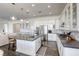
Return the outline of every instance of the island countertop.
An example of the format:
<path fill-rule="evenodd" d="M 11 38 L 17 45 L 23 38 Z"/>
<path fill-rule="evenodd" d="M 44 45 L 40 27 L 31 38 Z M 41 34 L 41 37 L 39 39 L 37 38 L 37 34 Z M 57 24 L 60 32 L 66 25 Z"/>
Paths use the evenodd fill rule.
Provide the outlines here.
<path fill-rule="evenodd" d="M 27 37 L 27 35 L 23 35 L 22 37 L 22 35 L 18 37 L 16 35 L 16 40 L 22 40 L 33 41 L 37 39 L 38 38 L 43 36 L 43 34 L 41 34 L 39 35 Z"/>
<path fill-rule="evenodd" d="M 77 41 L 69 41 L 69 43 L 66 39 L 66 37 L 63 37 L 58 34 L 57 35 L 59 38 L 61 42 L 64 47 L 73 48 L 79 49 L 79 42 Z"/>

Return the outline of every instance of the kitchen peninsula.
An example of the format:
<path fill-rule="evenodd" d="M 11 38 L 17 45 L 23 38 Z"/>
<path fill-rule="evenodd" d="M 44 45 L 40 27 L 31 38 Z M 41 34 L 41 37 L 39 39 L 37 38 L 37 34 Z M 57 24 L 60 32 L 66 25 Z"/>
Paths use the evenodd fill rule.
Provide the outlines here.
<path fill-rule="evenodd" d="M 61 56 L 79 56 L 79 41 L 75 40 L 68 41 L 67 38 L 68 37 L 64 37 L 58 34 L 57 35 L 57 44 L 60 57 Z"/>

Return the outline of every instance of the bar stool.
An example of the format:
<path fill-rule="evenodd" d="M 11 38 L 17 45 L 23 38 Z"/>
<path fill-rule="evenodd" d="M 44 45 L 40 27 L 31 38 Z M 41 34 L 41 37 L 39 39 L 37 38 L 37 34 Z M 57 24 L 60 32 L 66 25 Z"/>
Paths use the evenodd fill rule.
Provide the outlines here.
<path fill-rule="evenodd" d="M 16 39 L 14 37 L 12 38 L 9 37 L 9 45 L 8 49 L 12 50 L 16 50 Z"/>

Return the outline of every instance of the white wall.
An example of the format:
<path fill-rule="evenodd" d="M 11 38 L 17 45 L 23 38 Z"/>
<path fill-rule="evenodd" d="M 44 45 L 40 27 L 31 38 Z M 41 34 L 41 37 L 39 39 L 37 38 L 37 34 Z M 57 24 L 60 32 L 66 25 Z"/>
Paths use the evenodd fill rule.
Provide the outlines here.
<path fill-rule="evenodd" d="M 35 28 L 41 25 L 52 25 L 56 24 L 57 29 L 59 26 L 58 16 L 48 16 L 46 17 L 40 17 L 36 18 L 26 19 L 27 20 L 23 22 L 27 22 L 28 20 L 29 22 L 30 29 L 35 30 Z M 13 24 L 16 23 L 22 23 L 22 22 L 17 20 L 18 21 L 10 21 L 8 22 L 9 28 L 8 29 L 9 33 L 13 33 Z"/>
<path fill-rule="evenodd" d="M 30 25 L 31 29 L 35 29 L 35 27 L 37 27 L 41 25 L 52 25 L 56 24 L 56 26 L 57 28 L 59 24 L 58 19 L 58 17 L 56 16 L 49 16 L 47 17 L 41 17 L 37 18 L 29 19 L 30 21 Z"/>
<path fill-rule="evenodd" d="M 3 18 L 2 20 L 0 17 L 0 33 L 4 33 L 3 32 L 4 29 L 4 32 L 8 32 L 7 28 L 9 27 L 5 28 L 8 24 L 8 21 L 5 20 L 5 22 Z M 6 24 L 6 25 L 5 26 L 5 24 Z"/>
<path fill-rule="evenodd" d="M 20 24 L 23 23 L 27 23 L 27 21 L 20 22 L 22 21 L 19 20 L 15 20 L 17 21 L 9 21 L 8 24 L 9 26 L 8 31 L 9 33 L 13 33 L 13 24 L 20 23 Z"/>
<path fill-rule="evenodd" d="M 4 24 L 0 23 L 0 33 L 2 33 L 4 28 Z"/>

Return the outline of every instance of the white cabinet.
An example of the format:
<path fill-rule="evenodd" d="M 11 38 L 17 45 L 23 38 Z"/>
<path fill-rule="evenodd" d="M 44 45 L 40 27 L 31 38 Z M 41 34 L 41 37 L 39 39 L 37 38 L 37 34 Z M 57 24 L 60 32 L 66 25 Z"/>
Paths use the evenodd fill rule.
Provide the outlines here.
<path fill-rule="evenodd" d="M 17 23 L 13 24 L 13 32 L 15 33 L 20 32 L 20 23 Z"/>
<path fill-rule="evenodd" d="M 79 32 L 79 3 L 77 3 L 77 28 Z"/>
<path fill-rule="evenodd" d="M 16 42 L 16 47 L 17 47 L 16 51 L 24 54 L 29 55 L 35 56 L 36 54 L 36 53 L 41 46 L 41 37 L 38 37 L 38 38 L 32 41 L 25 40 L 17 39 Z M 34 39 L 34 38 L 33 37 L 33 39 Z"/>
<path fill-rule="evenodd" d="M 63 49 L 63 55 L 61 56 L 79 56 L 79 49 L 75 48 L 71 48 L 65 47 Z"/>
<path fill-rule="evenodd" d="M 64 47 L 62 43 L 61 42 L 60 38 L 57 36 L 57 45 L 60 57 L 61 56 L 79 56 L 79 49 L 75 48 L 68 47 Z"/>
<path fill-rule="evenodd" d="M 56 41 L 56 34 L 51 34 L 53 33 L 49 34 L 48 35 L 48 41 Z"/>
<path fill-rule="evenodd" d="M 8 36 L 6 35 L 2 35 L 4 34 L 0 35 L 0 46 L 5 45 L 9 43 Z"/>
<path fill-rule="evenodd" d="M 35 46 L 36 44 L 35 48 L 36 50 L 35 51 L 36 53 L 41 46 L 41 37 L 40 37 L 34 42 L 36 43 Z"/>
<path fill-rule="evenodd" d="M 60 16 L 59 21 L 60 19 L 60 29 L 69 30 L 77 30 L 78 25 L 77 27 L 78 14 L 78 8 L 79 10 L 78 4 L 74 3 L 70 3 L 66 4 L 66 5 L 63 11 Z"/>
<path fill-rule="evenodd" d="M 25 44 L 23 40 L 21 41 L 22 40 L 17 40 L 16 45 L 17 46 L 16 49 L 21 52 L 24 52 L 24 44 Z"/>
<path fill-rule="evenodd" d="M 60 21 L 61 19 L 60 23 L 61 21 L 60 25 L 60 29 L 69 30 L 71 29 L 71 4 L 67 4 L 64 9 L 62 13 L 61 14 Z"/>
<path fill-rule="evenodd" d="M 57 36 L 57 48 L 58 46 L 59 55 L 62 55 L 62 45 L 60 40 Z"/>
<path fill-rule="evenodd" d="M 77 5 L 78 4 L 74 3 L 72 5 L 72 14 L 73 12 L 72 16 L 73 22 L 72 21 L 73 28 L 76 28 L 77 22 Z"/>
<path fill-rule="evenodd" d="M 48 30 L 53 30 L 53 25 L 51 24 L 48 25 Z"/>

